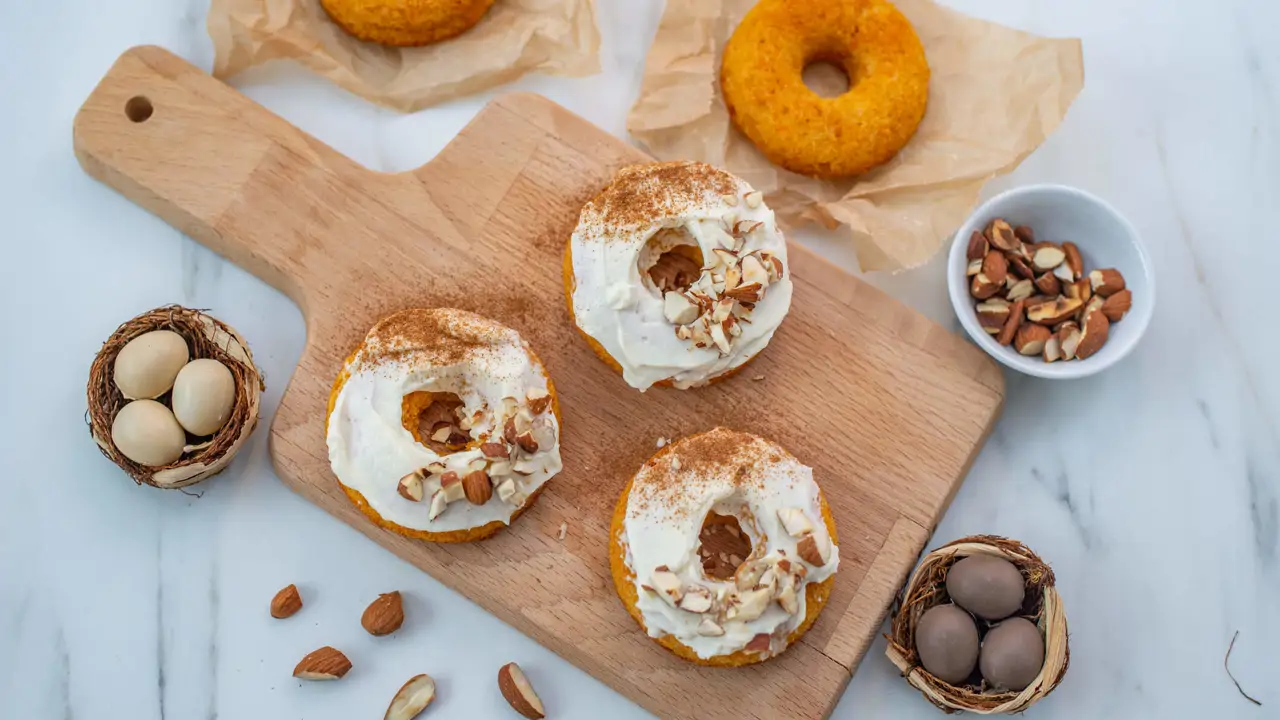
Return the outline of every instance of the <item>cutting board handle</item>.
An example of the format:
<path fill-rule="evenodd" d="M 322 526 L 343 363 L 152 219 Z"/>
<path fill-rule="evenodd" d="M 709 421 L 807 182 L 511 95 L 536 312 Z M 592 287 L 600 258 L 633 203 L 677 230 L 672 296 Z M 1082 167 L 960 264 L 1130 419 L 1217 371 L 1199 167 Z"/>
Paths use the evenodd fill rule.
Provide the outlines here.
<path fill-rule="evenodd" d="M 289 216 L 314 210 L 305 203 L 284 203 L 263 213 L 263 197 L 254 198 L 259 210 L 250 218 L 236 212 L 246 204 L 245 189 L 271 183 L 284 195 L 299 184 L 289 172 L 303 166 L 313 173 L 364 171 L 356 164 L 172 53 L 152 45 L 132 48 L 119 58 L 76 114 L 73 131 L 76 157 L 87 172 L 195 239 L 289 295 L 306 310 L 307 276 L 324 261 Z"/>

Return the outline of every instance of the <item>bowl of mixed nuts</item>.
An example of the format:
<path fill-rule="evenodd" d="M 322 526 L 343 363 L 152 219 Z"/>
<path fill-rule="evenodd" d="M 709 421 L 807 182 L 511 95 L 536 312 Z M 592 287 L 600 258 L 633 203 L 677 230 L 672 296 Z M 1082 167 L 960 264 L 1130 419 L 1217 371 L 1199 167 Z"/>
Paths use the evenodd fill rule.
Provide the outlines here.
<path fill-rule="evenodd" d="M 949 295 L 961 324 L 977 344 L 1004 365 L 1030 375 L 1049 378 L 1079 378 L 1097 373 L 1125 357 L 1136 345 L 1149 324 L 1154 306 L 1155 283 L 1150 259 L 1134 227 L 1108 203 L 1084 191 L 1060 185 L 1036 185 L 1009 190 L 985 202 L 958 230 L 948 260 Z"/>

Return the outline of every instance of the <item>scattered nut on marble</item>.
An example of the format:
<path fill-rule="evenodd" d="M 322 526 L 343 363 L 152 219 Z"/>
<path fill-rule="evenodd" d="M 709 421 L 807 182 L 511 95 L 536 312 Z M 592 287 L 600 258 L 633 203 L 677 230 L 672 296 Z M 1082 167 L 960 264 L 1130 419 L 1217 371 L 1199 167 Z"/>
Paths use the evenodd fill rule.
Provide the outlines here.
<path fill-rule="evenodd" d="M 111 439 L 117 450 L 127 458 L 140 465 L 152 467 L 168 465 L 178 460 L 186 443 L 186 435 L 169 408 L 154 400 L 143 399 L 130 402 L 118 412 L 111 425 Z"/>
<path fill-rule="evenodd" d="M 158 330 L 142 334 L 128 342 L 120 351 L 115 360 L 113 370 L 113 380 L 125 399 L 154 399 L 170 391 L 179 372 L 188 362 L 190 356 L 188 346 L 184 338 L 176 332 L 165 330 Z"/>
<path fill-rule="evenodd" d="M 419 674 L 409 679 L 399 690 L 392 700 L 384 716 L 384 720 L 411 720 L 419 715 L 434 699 L 436 692 L 436 683 L 429 675 Z"/>
<path fill-rule="evenodd" d="M 545 711 L 540 699 L 520 667 L 516 663 L 512 662 L 501 667 L 498 674 L 498 684 L 501 693 L 514 710 L 529 720 L 540 720 L 545 717 Z"/>
<path fill-rule="evenodd" d="M 175 417 L 185 430 L 196 436 L 208 436 L 217 432 L 230 418 L 235 402 L 235 381 L 229 369 L 217 360 L 205 358 L 193 360 L 180 369 L 174 382 L 170 403 Z"/>
<path fill-rule="evenodd" d="M 361 623 L 365 630 L 375 636 L 381 636 L 389 634 L 400 628 L 404 620 L 402 597 L 399 591 L 382 594 L 367 607 L 362 616 Z"/>
<path fill-rule="evenodd" d="M 290 617 L 298 612 L 302 608 L 303 603 L 296 585 L 291 584 L 278 591 L 271 601 L 270 612 L 273 618 L 282 619 Z"/>
<path fill-rule="evenodd" d="M 329 646 L 324 646 L 304 656 L 295 667 L 293 675 L 300 679 L 322 681 L 336 680 L 342 678 L 351 669 L 352 665 L 348 658 L 341 651 Z"/>

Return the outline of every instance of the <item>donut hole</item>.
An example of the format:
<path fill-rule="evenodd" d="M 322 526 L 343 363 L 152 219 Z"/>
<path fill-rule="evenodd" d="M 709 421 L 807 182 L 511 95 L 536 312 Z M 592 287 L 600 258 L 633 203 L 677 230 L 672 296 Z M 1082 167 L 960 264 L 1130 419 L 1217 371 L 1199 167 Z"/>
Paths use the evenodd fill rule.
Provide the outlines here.
<path fill-rule="evenodd" d="M 699 535 L 700 543 L 699 554 L 704 573 L 708 578 L 716 580 L 725 580 L 733 577 L 737 569 L 752 553 L 752 543 L 749 537 L 742 529 L 736 517 L 709 512 L 704 521 Z"/>
<path fill-rule="evenodd" d="M 804 83 L 809 90 L 820 97 L 829 99 L 841 96 L 848 92 L 854 84 L 845 64 L 835 57 L 818 57 L 806 64 L 803 70 L 802 77 Z"/>
<path fill-rule="evenodd" d="M 445 455 L 466 449 L 472 438 L 460 425 L 466 411 L 464 403 L 455 393 L 416 391 L 404 396 L 402 400 L 402 424 L 413 436 L 415 440 L 440 455 Z"/>
<path fill-rule="evenodd" d="M 663 228 L 650 237 L 640 251 L 637 266 L 641 277 L 647 286 L 661 293 L 672 290 L 682 292 L 689 289 L 701 274 L 704 263 L 703 251 L 686 228 Z"/>

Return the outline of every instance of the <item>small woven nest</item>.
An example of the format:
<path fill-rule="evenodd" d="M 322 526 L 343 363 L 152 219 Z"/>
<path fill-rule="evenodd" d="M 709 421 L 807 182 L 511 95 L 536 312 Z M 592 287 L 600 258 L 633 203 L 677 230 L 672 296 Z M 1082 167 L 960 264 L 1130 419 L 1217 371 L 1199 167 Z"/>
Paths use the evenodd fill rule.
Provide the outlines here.
<path fill-rule="evenodd" d="M 1069 663 L 1068 631 L 1066 618 L 1051 568 L 1027 547 L 1016 541 L 996 536 L 972 536 L 955 541 L 926 555 L 899 596 L 894 608 L 886 655 L 903 673 L 904 678 L 930 701 L 946 712 L 966 711 L 982 714 L 1021 713 L 1053 691 L 1061 682 Z M 1009 559 L 1022 573 L 1026 582 L 1026 599 L 1019 615 L 1036 623 L 1045 638 L 1046 656 L 1040 675 L 1022 692 L 998 692 L 988 687 L 975 670 L 968 685 L 954 686 L 936 678 L 920 665 L 915 644 L 915 628 L 926 610 L 949 601 L 945 585 L 946 572 L 959 559 L 976 554 L 986 554 Z M 986 633 L 987 624 L 979 619 L 980 632 Z"/>
<path fill-rule="evenodd" d="M 87 388 L 89 425 L 92 436 L 103 454 L 139 483 L 161 488 L 179 488 L 196 483 L 225 469 L 257 426 L 261 394 L 265 387 L 261 374 L 254 364 L 247 343 L 233 328 L 200 311 L 172 305 L 147 312 L 121 325 L 104 344 L 92 364 Z M 117 412 L 128 403 L 113 381 L 114 362 L 121 349 L 135 337 L 156 330 L 171 330 L 187 340 L 191 359 L 212 358 L 224 364 L 230 371 L 236 383 L 236 397 L 230 418 L 212 437 L 187 436 L 188 443 L 181 457 L 171 465 L 152 467 L 139 465 L 117 451 L 111 439 L 111 426 Z M 166 393 L 156 400 L 167 405 L 170 396 Z"/>

